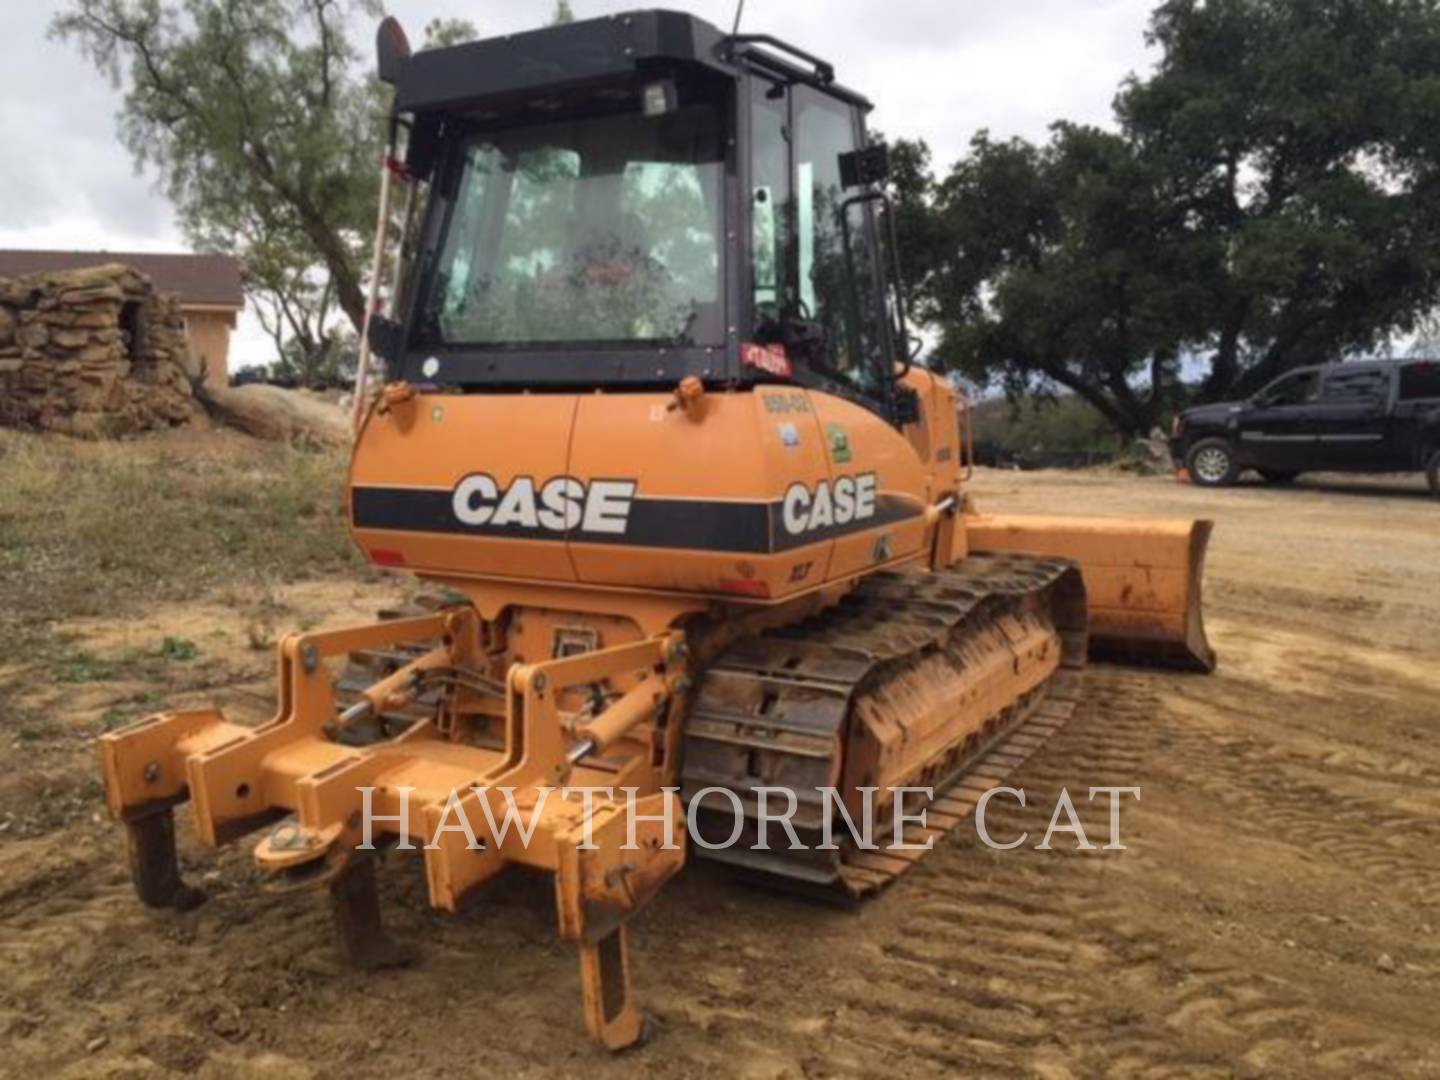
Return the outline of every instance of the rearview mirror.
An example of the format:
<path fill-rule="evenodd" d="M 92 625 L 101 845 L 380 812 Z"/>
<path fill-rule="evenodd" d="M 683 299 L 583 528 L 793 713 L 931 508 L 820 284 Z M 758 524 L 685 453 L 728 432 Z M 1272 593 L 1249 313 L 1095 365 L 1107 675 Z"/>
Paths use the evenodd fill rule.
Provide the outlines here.
<path fill-rule="evenodd" d="M 399 21 L 394 16 L 388 16 L 380 23 L 377 33 L 377 71 L 379 80 L 391 86 L 396 85 L 402 71 L 411 57 L 411 48 L 406 35 Z"/>
<path fill-rule="evenodd" d="M 379 315 L 372 315 L 368 322 L 366 338 L 371 351 L 385 361 L 387 368 L 393 369 L 399 361 L 403 348 L 403 326 L 396 321 Z"/>
<path fill-rule="evenodd" d="M 842 186 L 846 188 L 859 187 L 885 182 L 891 176 L 888 144 L 878 143 L 873 145 L 839 154 L 839 167 Z"/>

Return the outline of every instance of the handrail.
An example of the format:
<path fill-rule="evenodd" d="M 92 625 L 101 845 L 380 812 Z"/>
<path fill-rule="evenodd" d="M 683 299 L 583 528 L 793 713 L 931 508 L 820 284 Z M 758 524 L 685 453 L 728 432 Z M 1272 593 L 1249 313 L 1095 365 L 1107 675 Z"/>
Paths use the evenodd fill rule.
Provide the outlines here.
<path fill-rule="evenodd" d="M 961 392 L 958 396 L 963 414 L 962 424 L 964 429 L 962 433 L 964 464 L 964 471 L 960 478 L 963 482 L 967 482 L 973 477 L 974 469 L 974 440 L 973 405 L 968 395 Z"/>
<path fill-rule="evenodd" d="M 768 34 L 736 34 L 725 38 L 723 45 L 733 50 L 736 46 L 755 45 L 763 45 L 789 55 L 811 65 L 817 78 L 824 84 L 833 83 L 835 78 L 834 65 L 785 41 Z"/>

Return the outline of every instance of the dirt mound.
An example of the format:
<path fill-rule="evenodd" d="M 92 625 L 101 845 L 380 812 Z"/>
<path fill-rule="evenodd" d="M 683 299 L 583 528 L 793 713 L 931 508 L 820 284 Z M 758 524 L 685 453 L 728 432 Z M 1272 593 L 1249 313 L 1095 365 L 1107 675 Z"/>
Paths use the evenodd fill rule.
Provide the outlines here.
<path fill-rule="evenodd" d="M 206 386 L 200 389 L 202 400 L 216 419 L 255 437 L 269 440 L 298 441 L 321 445 L 340 446 L 350 442 L 351 432 L 347 412 L 320 395 L 263 384 L 225 388 Z"/>

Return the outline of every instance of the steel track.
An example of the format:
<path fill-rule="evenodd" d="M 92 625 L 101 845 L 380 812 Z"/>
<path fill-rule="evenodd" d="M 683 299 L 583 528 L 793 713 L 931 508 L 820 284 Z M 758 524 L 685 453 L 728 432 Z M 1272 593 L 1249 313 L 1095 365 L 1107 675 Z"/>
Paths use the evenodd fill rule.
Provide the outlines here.
<path fill-rule="evenodd" d="M 857 777 L 847 776 L 846 754 L 860 727 L 859 713 L 884 723 L 891 713 L 899 729 L 914 706 L 916 673 L 944 670 L 958 689 L 945 745 L 910 764 L 906 785 L 933 787 L 932 799 L 906 802 L 906 814 L 925 812 L 926 826 L 909 825 L 898 839 L 903 846 L 932 842 L 969 818 L 980 795 L 1003 780 L 1069 718 L 1074 706 L 1086 654 L 1085 599 L 1078 572 L 1069 562 L 1008 555 L 972 555 L 952 570 L 933 574 L 882 574 L 866 579 L 836 607 L 799 624 L 743 639 L 722 653 L 704 670 L 684 728 L 680 792 L 688 804 L 707 788 L 723 788 L 739 799 L 744 819 L 737 821 L 730 799 L 711 792 L 694 807 L 699 839 L 717 845 L 739 829 L 736 843 L 714 851 L 694 842 L 691 852 L 761 876 L 779 886 L 846 902 L 876 891 L 910 868 L 926 851 L 896 845 L 889 811 L 873 824 L 876 850 L 860 850 L 838 816 L 831 834 L 838 850 L 816 850 L 823 840 L 822 788 L 854 786 Z M 965 691 L 967 673 L 993 668 L 1009 646 L 1020 619 L 1047 625 L 1059 650 L 1058 664 L 1043 683 L 982 710 Z M 787 835 L 772 825 L 768 850 L 757 850 L 760 788 L 789 788 L 798 798 L 792 821 L 804 850 L 791 850 Z M 786 809 L 781 798 L 769 806 L 772 814 Z"/>

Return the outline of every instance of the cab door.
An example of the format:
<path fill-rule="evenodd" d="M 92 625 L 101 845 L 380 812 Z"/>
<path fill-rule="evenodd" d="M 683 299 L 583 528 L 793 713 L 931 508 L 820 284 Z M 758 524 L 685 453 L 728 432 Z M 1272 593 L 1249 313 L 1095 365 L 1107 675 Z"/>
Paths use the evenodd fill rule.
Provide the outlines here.
<path fill-rule="evenodd" d="M 1312 368 L 1291 372 L 1270 383 L 1243 407 L 1237 422 L 1241 456 L 1245 464 L 1264 469 L 1301 471 L 1316 468 L 1314 453 L 1317 437 L 1314 428 L 1314 410 L 1318 396 L 1319 372 Z"/>
<path fill-rule="evenodd" d="M 754 182 L 754 296 L 757 315 L 810 324 L 812 347 L 791 356 L 794 380 L 806 386 L 824 437 L 834 490 L 863 492 L 847 522 L 835 522 L 831 578 L 861 573 L 877 565 L 912 557 L 925 546 L 924 509 L 930 498 L 927 469 L 912 444 L 893 423 L 894 357 L 886 284 L 873 205 L 862 187 L 846 187 L 840 160 L 866 145 L 863 117 L 857 105 L 803 83 L 782 85 L 756 75 L 752 106 L 752 175 Z M 783 210 L 776 195 L 783 190 L 789 195 Z"/>
<path fill-rule="evenodd" d="M 840 160 L 867 145 L 862 112 L 855 103 L 801 82 L 784 82 L 756 70 L 749 77 L 750 291 L 748 340 L 767 345 L 782 343 L 793 382 L 841 395 L 891 420 L 894 351 L 887 288 L 872 197 L 864 186 L 846 187 Z"/>
<path fill-rule="evenodd" d="M 1320 396 L 1312 411 L 1313 430 L 1316 436 L 1315 459 L 1318 467 L 1341 470 L 1360 470 L 1384 467 L 1392 375 L 1386 369 L 1339 364 L 1325 370 Z"/>

